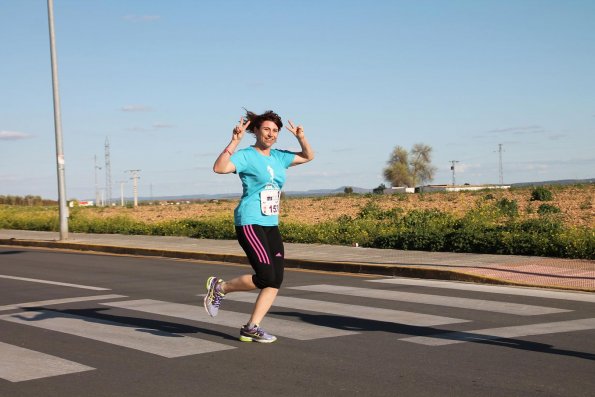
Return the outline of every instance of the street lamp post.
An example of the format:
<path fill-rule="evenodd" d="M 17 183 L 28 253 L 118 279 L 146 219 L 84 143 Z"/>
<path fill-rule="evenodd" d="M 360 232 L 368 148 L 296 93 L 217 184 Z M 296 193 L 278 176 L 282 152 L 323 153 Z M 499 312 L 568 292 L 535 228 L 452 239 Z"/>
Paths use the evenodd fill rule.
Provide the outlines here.
<path fill-rule="evenodd" d="M 54 18 L 53 13 L 53 0 L 48 0 L 48 13 L 51 59 L 53 93 L 54 115 L 57 166 L 58 182 L 59 207 L 60 229 L 60 240 L 68 240 L 68 209 L 66 201 L 65 174 L 65 166 L 62 137 L 60 103 L 57 64 L 57 58 L 55 46 Z"/>

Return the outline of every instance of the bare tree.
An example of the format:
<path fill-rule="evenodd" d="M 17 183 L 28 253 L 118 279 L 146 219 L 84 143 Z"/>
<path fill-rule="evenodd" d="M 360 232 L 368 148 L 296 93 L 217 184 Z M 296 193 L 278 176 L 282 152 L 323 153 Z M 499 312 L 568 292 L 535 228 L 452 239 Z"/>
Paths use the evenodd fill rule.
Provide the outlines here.
<path fill-rule="evenodd" d="M 392 153 L 387 165 L 383 172 L 385 178 L 393 186 L 402 186 L 413 187 L 419 183 L 423 184 L 427 181 L 431 181 L 436 171 L 436 167 L 431 165 L 431 154 L 432 148 L 424 144 L 415 144 L 410 153 L 401 146 L 396 146 Z"/>
<path fill-rule="evenodd" d="M 412 176 L 416 184 L 424 185 L 426 181 L 432 181 L 437 168 L 431 165 L 431 156 L 432 148 L 428 145 L 419 143 L 414 145 L 411 151 L 411 155 L 412 159 L 410 165 Z"/>

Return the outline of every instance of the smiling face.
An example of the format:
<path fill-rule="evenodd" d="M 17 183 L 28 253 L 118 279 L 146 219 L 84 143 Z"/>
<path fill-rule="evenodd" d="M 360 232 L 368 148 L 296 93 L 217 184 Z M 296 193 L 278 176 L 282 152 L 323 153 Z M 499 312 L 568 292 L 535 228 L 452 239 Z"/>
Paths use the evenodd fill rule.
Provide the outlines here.
<path fill-rule="evenodd" d="M 265 150 L 270 149 L 277 139 L 279 133 L 279 129 L 276 124 L 272 121 L 264 121 L 259 128 L 255 128 L 254 132 L 256 139 L 256 146 L 261 149 Z"/>

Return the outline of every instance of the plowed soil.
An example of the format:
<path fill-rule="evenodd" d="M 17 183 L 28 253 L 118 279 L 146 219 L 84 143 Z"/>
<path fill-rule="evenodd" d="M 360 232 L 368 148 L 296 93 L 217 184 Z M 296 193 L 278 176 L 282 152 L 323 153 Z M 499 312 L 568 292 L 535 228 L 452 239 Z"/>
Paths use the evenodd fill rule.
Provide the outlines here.
<path fill-rule="evenodd" d="M 593 199 L 595 195 L 595 184 L 581 186 L 552 187 L 553 201 L 531 201 L 531 188 L 504 190 L 485 190 L 477 192 L 461 192 L 383 195 L 343 195 L 316 197 L 288 197 L 282 200 L 281 209 L 281 219 L 286 222 L 308 224 L 314 224 L 335 219 L 342 215 L 355 216 L 372 201 L 382 209 L 401 208 L 405 213 L 414 209 L 435 209 L 451 213 L 459 218 L 471 209 L 487 201 L 495 202 L 501 199 L 516 200 L 521 219 L 539 217 L 537 211 L 540 205 L 544 203 L 558 207 L 561 211 L 559 215 L 567 226 L 595 227 L 594 217 Z M 239 199 L 215 200 L 189 203 L 167 203 L 163 202 L 153 205 L 142 205 L 136 208 L 113 207 L 109 208 L 88 208 L 89 212 L 85 211 L 85 215 L 101 217 L 124 216 L 147 222 L 157 222 L 171 220 L 192 218 L 197 219 L 213 217 L 231 217 Z"/>

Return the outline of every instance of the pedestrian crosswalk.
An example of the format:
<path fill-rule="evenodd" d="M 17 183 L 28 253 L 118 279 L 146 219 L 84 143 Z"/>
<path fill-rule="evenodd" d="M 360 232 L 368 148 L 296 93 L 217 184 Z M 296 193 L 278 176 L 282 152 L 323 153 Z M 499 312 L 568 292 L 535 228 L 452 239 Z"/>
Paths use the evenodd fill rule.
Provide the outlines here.
<path fill-rule="evenodd" d="M 0 316 L 0 320 L 41 328 L 47 330 L 64 333 L 141 351 L 169 358 L 205 353 L 233 348 L 231 346 L 153 329 L 144 329 L 116 322 L 52 311 L 46 310 L 42 311 L 30 311 Z"/>
<path fill-rule="evenodd" d="M 125 301 L 103 303 L 103 305 L 121 308 L 171 317 L 193 320 L 208 323 L 239 329 L 241 325 L 245 323 L 247 319 L 246 313 L 237 312 L 226 310 L 221 310 L 217 317 L 211 318 L 205 311 L 202 305 L 194 305 L 174 303 L 148 299 Z M 271 317 L 267 319 L 267 330 L 273 334 L 293 339 L 302 340 L 308 340 L 349 335 L 353 334 L 356 332 L 326 327 L 313 325 L 305 323 L 298 323 L 291 321 Z"/>
<path fill-rule="evenodd" d="M 333 338 L 349 342 L 363 333 L 372 331 L 382 332 L 383 328 L 371 325 L 378 322 L 410 326 L 408 335 L 394 334 L 399 343 L 414 344 L 422 348 L 437 348 L 441 346 L 505 338 L 516 338 L 565 332 L 595 330 L 595 318 L 561 318 L 556 316 L 572 315 L 572 310 L 563 301 L 591 302 L 586 294 L 418 280 L 387 278 L 360 282 L 355 286 L 321 284 L 294 286 L 281 291 L 266 321 L 266 331 L 286 339 L 302 342 Z M 205 313 L 199 294 L 192 304 L 146 298 L 136 299 L 117 294 L 74 297 L 0 306 L 0 324 L 9 323 L 13 326 L 59 333 L 79 343 L 97 343 L 110 345 L 120 354 L 132 351 L 167 359 L 235 350 L 241 343 L 214 333 L 202 334 L 200 330 L 210 330 L 236 337 L 240 326 L 246 322 L 257 294 L 253 292 L 228 293 L 218 317 L 212 318 Z M 38 351 L 0 341 L 0 381 L 20 382 L 42 378 L 91 371 L 95 369 L 87 363 L 79 363 Z M 498 314 L 502 326 L 486 328 L 479 326 L 482 312 Z M 432 307 L 456 309 L 457 317 L 432 314 Z M 432 327 L 439 326 L 443 330 L 450 324 L 456 331 L 428 334 Z M 170 324 L 180 323 L 180 327 L 152 327 L 159 322 L 144 321 L 148 318 Z M 509 295 L 506 299 L 488 299 L 478 292 Z M 358 319 L 357 327 L 349 327 L 337 318 Z M 73 303 L 102 310 L 68 310 Z M 412 284 L 426 287 L 423 293 L 406 291 Z M 541 298 L 540 305 L 523 303 L 524 297 Z M 471 297 L 449 296 L 460 290 L 468 290 Z M 514 322 L 516 318 L 531 319 L 532 324 Z M 430 293 L 431 288 L 439 288 L 439 294 Z M 400 310 L 400 303 L 406 303 L 407 310 Z M 548 299 L 554 299 L 552 307 L 547 305 Z M 415 327 L 420 327 L 420 333 L 416 335 Z"/>
<path fill-rule="evenodd" d="M 54 356 L 20 347 L 0 342 L 0 378 L 13 382 L 18 382 L 86 371 L 93 370 L 94 368 Z"/>
<path fill-rule="evenodd" d="M 467 322 L 468 320 L 411 312 L 348 304 L 337 303 L 318 300 L 278 296 L 274 303 L 274 307 L 279 307 L 311 311 L 345 317 L 353 317 L 361 319 L 386 322 L 423 327 L 424 326 L 434 326 Z M 241 293 L 231 294 L 227 299 L 235 301 L 246 302 L 254 302 L 256 298 L 257 294 L 253 293 Z"/>
<path fill-rule="evenodd" d="M 595 318 L 583 319 L 535 324 L 475 330 L 460 332 L 445 333 L 430 337 L 421 336 L 404 338 L 400 340 L 431 346 L 438 346 L 473 341 L 483 341 L 507 338 L 512 338 L 539 335 L 576 331 L 595 329 Z"/>
<path fill-rule="evenodd" d="M 449 297 L 446 300 L 444 296 L 396 291 L 379 290 L 366 288 L 348 287 L 329 285 L 312 285 L 310 286 L 293 287 L 293 289 L 300 290 L 362 297 L 432 305 L 452 307 L 492 312 L 527 316 L 548 314 L 555 313 L 566 312 L 569 310 L 554 308 L 513 303 L 474 299 L 455 297 Z"/>

